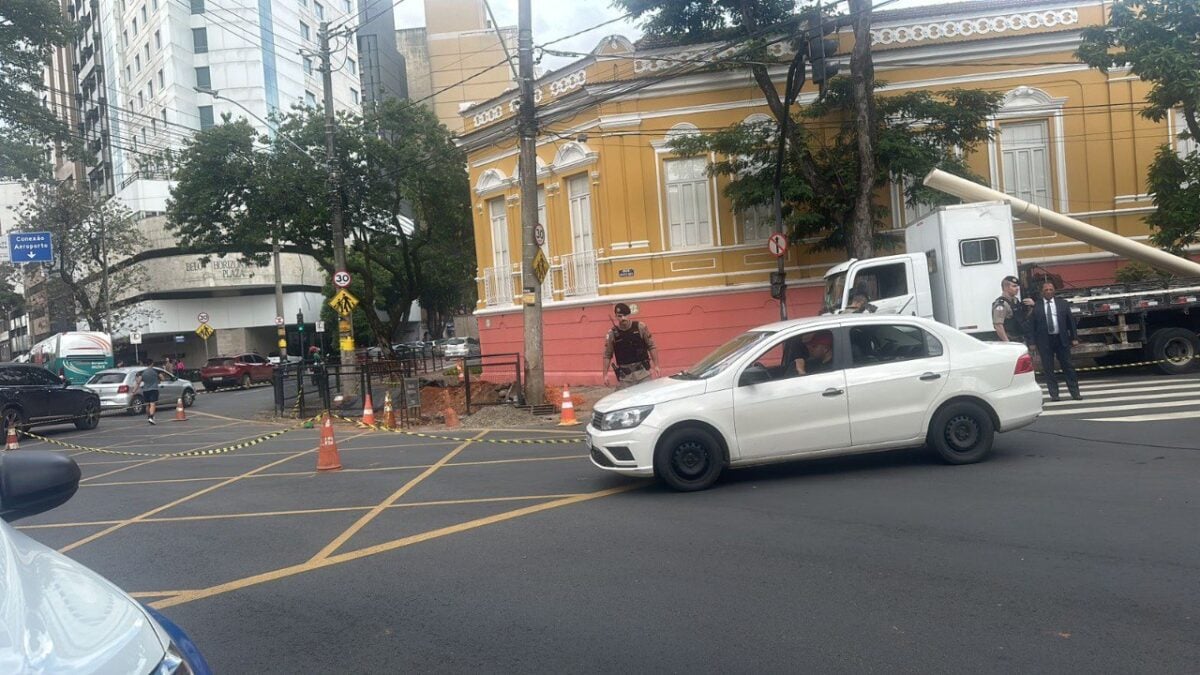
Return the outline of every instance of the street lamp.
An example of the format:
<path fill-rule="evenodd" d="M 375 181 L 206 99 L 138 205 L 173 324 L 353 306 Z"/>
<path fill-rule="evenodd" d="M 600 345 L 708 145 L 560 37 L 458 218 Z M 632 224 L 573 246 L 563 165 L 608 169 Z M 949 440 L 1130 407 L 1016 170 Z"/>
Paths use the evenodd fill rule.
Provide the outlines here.
<path fill-rule="evenodd" d="M 302 147 L 279 133 L 278 128 L 262 118 L 238 101 L 222 95 L 216 90 L 194 86 L 194 91 L 231 103 L 262 124 L 277 137 L 320 166 L 326 164 L 313 156 Z M 280 254 L 280 248 L 277 231 L 273 227 L 272 248 L 275 294 L 276 316 L 282 318 L 284 314 Z M 281 362 L 286 362 L 286 337 L 285 328 L 281 324 L 277 329 L 277 346 L 280 350 Z M 303 357 L 303 345 L 299 356 Z"/>

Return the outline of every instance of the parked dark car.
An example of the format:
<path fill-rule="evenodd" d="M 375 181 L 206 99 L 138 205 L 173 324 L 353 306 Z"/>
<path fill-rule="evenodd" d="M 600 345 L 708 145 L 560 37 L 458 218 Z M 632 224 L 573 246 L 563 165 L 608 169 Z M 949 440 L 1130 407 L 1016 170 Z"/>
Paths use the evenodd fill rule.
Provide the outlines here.
<path fill-rule="evenodd" d="M 99 396 L 81 386 L 73 386 L 44 368 L 31 364 L 1 363 L 0 368 L 0 412 L 5 430 L 12 425 L 24 431 L 34 426 L 72 423 L 81 430 L 93 429 L 98 425 L 101 406 Z"/>
<path fill-rule="evenodd" d="M 244 389 L 254 383 L 269 382 L 273 379 L 273 367 L 266 357 L 253 353 L 242 353 L 234 355 L 214 357 L 209 359 L 201 370 L 201 378 L 206 390 L 237 385 Z"/>

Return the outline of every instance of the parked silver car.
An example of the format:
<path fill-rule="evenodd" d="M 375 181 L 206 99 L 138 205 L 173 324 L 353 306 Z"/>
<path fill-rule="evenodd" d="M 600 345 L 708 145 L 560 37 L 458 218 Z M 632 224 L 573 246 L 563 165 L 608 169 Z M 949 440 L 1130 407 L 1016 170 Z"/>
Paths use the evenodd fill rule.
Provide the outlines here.
<path fill-rule="evenodd" d="M 140 393 L 134 393 L 137 374 L 143 371 L 145 367 L 125 367 L 105 370 L 95 374 L 84 386 L 100 396 L 102 409 L 125 409 L 129 415 L 143 415 L 145 408 L 145 401 Z M 195 388 L 192 382 L 175 376 L 160 368 L 155 368 L 160 373 L 159 396 L 159 407 L 164 409 L 174 406 L 178 399 L 182 398 L 185 407 L 191 407 L 195 400 Z"/>

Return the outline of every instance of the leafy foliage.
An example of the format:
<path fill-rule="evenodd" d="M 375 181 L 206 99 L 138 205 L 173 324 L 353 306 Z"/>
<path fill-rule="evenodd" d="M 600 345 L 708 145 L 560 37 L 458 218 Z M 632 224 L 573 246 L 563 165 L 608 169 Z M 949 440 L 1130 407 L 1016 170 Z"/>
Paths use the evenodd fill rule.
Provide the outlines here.
<path fill-rule="evenodd" d="M 1125 67 L 1151 85 L 1142 116 L 1159 123 L 1178 110 L 1185 125 L 1178 138 L 1200 141 L 1200 33 L 1200 9 L 1194 0 L 1118 0 L 1113 4 L 1109 24 L 1086 29 L 1077 56 L 1082 61 L 1104 72 L 1116 67 Z M 1157 210 L 1146 219 L 1154 231 L 1151 238 L 1155 244 L 1176 251 L 1199 240 L 1200 222 L 1196 216 L 1200 202 L 1200 151 L 1195 144 L 1183 158 L 1178 155 L 1171 143 L 1160 148 L 1149 168 L 1147 179 Z"/>
<path fill-rule="evenodd" d="M 454 308 L 466 303 L 464 282 L 473 278 L 473 259 L 461 253 L 473 249 L 465 157 L 429 110 L 404 102 L 388 101 L 370 109 L 364 117 L 342 115 L 336 126 L 336 158 L 347 240 L 347 268 L 354 277 L 364 317 L 377 343 L 386 348 L 407 318 L 412 302 L 425 294 L 446 296 Z M 324 116 L 317 110 L 297 110 L 277 119 L 278 132 L 274 141 L 258 137 L 249 123 L 228 121 L 199 133 L 180 154 L 167 218 L 184 246 L 263 260 L 276 233 L 285 249 L 313 255 L 328 272 L 335 272 L 328 173 L 324 164 Z"/>
<path fill-rule="evenodd" d="M 131 329 L 152 317 L 152 312 L 129 301 L 131 290 L 143 287 L 147 280 L 147 272 L 129 259 L 142 249 L 143 236 L 130 212 L 116 200 L 98 201 L 85 189 L 69 183 L 39 182 L 28 185 L 30 196 L 21 206 L 21 215 L 17 225 L 18 231 L 46 231 L 51 233 L 55 259 L 53 271 L 64 283 L 74 301 L 76 314 L 87 322 L 90 330 L 113 332 Z"/>
<path fill-rule="evenodd" d="M 52 55 L 55 46 L 66 44 L 74 36 L 74 29 L 65 19 L 58 3 L 47 0 L 6 0 L 0 7 L 0 124 L 4 125 L 0 138 L 0 177 L 19 178 L 33 178 L 45 175 L 45 145 L 50 141 L 69 142 L 68 129 L 40 100 L 45 88 L 43 82 L 43 67 Z"/>

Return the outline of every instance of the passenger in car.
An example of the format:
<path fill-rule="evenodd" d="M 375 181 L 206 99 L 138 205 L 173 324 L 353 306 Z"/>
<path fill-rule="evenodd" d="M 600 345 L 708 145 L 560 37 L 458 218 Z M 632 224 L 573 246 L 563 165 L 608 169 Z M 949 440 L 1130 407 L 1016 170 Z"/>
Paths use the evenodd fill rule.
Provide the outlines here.
<path fill-rule="evenodd" d="M 818 331 L 807 342 L 808 358 L 795 360 L 795 365 L 798 375 L 804 375 L 831 371 L 833 367 L 833 337 L 831 331 Z"/>

